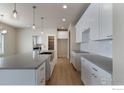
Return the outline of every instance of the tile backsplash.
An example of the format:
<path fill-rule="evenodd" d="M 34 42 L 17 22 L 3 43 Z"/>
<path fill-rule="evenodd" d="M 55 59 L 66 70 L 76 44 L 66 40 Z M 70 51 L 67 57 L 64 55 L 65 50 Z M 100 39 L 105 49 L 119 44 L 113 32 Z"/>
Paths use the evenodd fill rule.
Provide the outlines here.
<path fill-rule="evenodd" d="M 81 43 L 80 48 L 80 50 L 85 51 L 91 52 L 97 54 L 108 57 L 112 58 L 112 40 L 105 40 L 101 41 L 89 41 L 89 43 Z"/>

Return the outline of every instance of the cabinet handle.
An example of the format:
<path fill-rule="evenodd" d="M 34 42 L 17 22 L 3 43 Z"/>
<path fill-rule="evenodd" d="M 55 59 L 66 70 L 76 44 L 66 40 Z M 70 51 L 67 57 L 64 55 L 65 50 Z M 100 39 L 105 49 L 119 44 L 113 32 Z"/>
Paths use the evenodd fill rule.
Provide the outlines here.
<path fill-rule="evenodd" d="M 95 68 L 91 68 L 95 71 L 99 71 Z"/>
<path fill-rule="evenodd" d="M 94 75 L 95 79 L 96 78 L 98 77 Z"/>
<path fill-rule="evenodd" d="M 91 75 L 95 77 L 96 78 L 98 77 L 96 75 L 92 73 Z"/>
<path fill-rule="evenodd" d="M 93 72 L 91 75 L 95 76 L 94 75 Z"/>
<path fill-rule="evenodd" d="M 108 37 L 112 37 L 112 35 L 108 35 L 110 36 L 106 36 Z"/>

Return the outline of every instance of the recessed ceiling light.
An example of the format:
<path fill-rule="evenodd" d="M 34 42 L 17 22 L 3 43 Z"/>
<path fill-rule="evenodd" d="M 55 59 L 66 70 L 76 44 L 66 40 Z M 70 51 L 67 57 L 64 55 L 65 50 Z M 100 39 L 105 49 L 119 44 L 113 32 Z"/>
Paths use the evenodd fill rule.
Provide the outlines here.
<path fill-rule="evenodd" d="M 64 18 L 62 18 L 62 21 L 65 22 L 67 20 Z"/>
<path fill-rule="evenodd" d="M 63 8 L 66 9 L 67 7 L 67 5 L 63 5 Z"/>

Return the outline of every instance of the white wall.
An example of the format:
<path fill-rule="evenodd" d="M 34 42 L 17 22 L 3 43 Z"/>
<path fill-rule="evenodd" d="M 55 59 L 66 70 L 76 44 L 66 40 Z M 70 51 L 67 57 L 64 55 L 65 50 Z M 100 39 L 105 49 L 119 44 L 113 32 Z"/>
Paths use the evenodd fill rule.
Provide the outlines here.
<path fill-rule="evenodd" d="M 0 56 L 10 56 L 16 54 L 16 29 L 8 25 L 7 26 L 7 33 L 4 38 L 4 54 Z M 5 25 L 4 23 L 3 25 Z"/>
<path fill-rule="evenodd" d="M 20 54 L 32 51 L 32 36 L 37 35 L 41 35 L 43 37 L 43 41 L 44 49 L 42 50 L 48 50 L 48 36 L 55 36 L 55 46 L 54 44 L 55 50 L 55 55 L 57 59 L 57 29 L 51 28 L 47 28 L 49 29 L 44 29 L 44 34 L 41 34 L 41 31 L 34 31 L 31 29 L 22 29 L 18 30 L 17 35 L 17 53 Z"/>
<path fill-rule="evenodd" d="M 91 41 L 88 43 L 82 43 L 80 47 L 80 50 L 85 51 L 91 52 L 97 54 L 108 57 L 112 58 L 112 40 L 106 40 L 102 41 Z"/>
<path fill-rule="evenodd" d="M 122 84 L 124 85 L 124 11 L 123 13 L 124 9 L 124 4 L 112 4 L 114 5 L 114 9 L 112 10 L 114 10 L 113 19 L 114 26 L 113 27 L 114 30 L 113 39 L 114 37 L 113 42 L 113 84 L 119 85 Z"/>

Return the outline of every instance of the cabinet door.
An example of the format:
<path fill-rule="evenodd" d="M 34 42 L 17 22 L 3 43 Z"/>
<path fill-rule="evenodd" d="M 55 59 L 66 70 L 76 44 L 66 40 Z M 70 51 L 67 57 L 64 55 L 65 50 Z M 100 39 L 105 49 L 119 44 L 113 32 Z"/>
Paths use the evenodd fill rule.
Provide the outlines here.
<path fill-rule="evenodd" d="M 81 28 L 82 32 L 83 32 L 90 28 L 89 25 L 89 21 L 88 14 L 89 16 L 89 11 L 86 10 L 82 16 L 80 20 L 81 20 Z"/>
<path fill-rule="evenodd" d="M 102 69 L 91 62 L 87 62 L 87 63 L 89 66 L 91 70 L 90 69 L 91 73 L 91 78 L 92 76 L 91 80 L 92 78 L 91 82 L 92 80 L 91 84 L 94 85 L 110 85 L 111 83 L 111 74 L 110 74 Z"/>
<path fill-rule="evenodd" d="M 88 7 L 89 15 L 88 14 L 89 18 L 90 22 L 89 20 L 90 28 L 90 39 L 93 40 L 98 40 L 99 38 L 99 29 L 100 31 L 99 26 L 100 26 L 99 19 L 99 4 L 94 4 L 96 3 L 92 4 Z"/>
<path fill-rule="evenodd" d="M 81 60 L 81 79 L 84 84 L 86 83 L 85 80 L 86 76 L 85 78 L 85 61 L 82 57 Z"/>
<path fill-rule="evenodd" d="M 92 81 L 91 77 L 91 73 L 88 63 L 87 65 L 87 60 L 83 58 L 81 58 L 81 78 L 82 82 L 86 85 L 90 85 Z"/>
<path fill-rule="evenodd" d="M 80 24 L 78 23 L 76 26 L 76 43 L 81 43 L 82 41 L 82 33 Z"/>
<path fill-rule="evenodd" d="M 45 85 L 45 63 L 43 63 L 36 71 L 36 84 L 39 85 Z"/>
<path fill-rule="evenodd" d="M 101 23 L 100 28 L 100 39 L 103 39 L 112 38 L 112 4 L 108 3 L 110 4 L 107 3 L 103 3 L 105 4 L 100 4 L 100 25 Z"/>

